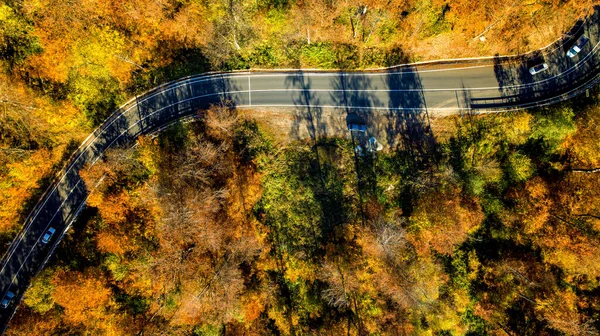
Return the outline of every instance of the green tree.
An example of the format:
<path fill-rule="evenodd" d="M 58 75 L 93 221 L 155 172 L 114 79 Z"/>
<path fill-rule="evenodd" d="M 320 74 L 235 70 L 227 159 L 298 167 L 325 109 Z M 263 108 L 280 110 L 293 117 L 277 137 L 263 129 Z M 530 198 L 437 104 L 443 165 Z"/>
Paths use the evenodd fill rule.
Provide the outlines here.
<path fill-rule="evenodd" d="M 11 67 L 21 63 L 30 55 L 41 52 L 42 48 L 39 41 L 36 36 L 32 33 L 34 29 L 32 24 L 16 13 L 14 9 L 3 3 L 0 6 L 0 58 L 8 61 Z"/>

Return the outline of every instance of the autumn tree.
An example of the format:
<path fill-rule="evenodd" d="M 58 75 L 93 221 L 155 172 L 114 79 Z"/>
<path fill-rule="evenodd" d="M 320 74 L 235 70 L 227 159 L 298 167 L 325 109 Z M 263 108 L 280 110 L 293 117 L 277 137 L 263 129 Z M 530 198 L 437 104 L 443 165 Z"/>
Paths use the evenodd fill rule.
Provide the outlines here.
<path fill-rule="evenodd" d="M 52 296 L 55 288 L 51 283 L 51 279 L 53 276 L 53 271 L 50 269 L 46 269 L 36 276 L 36 277 L 32 282 L 30 289 L 24 299 L 24 303 L 33 310 L 38 313 L 43 314 L 47 312 L 53 308 L 55 302 Z"/>
<path fill-rule="evenodd" d="M 33 25 L 8 5 L 3 3 L 0 7 L 0 20 L 1 24 L 0 33 L 0 55 L 1 59 L 8 61 L 10 68 L 14 68 L 16 65 L 21 64 L 29 56 L 42 51 L 39 41 L 33 33 Z"/>
<path fill-rule="evenodd" d="M 110 290 L 102 279 L 92 274 L 84 274 L 77 272 L 58 270 L 54 275 L 51 282 L 54 287 L 53 296 L 55 303 L 61 306 L 65 309 L 65 320 L 76 325 L 83 323 L 93 328 L 100 327 L 102 322 L 106 319 L 105 311 L 110 300 Z"/>
<path fill-rule="evenodd" d="M 549 323 L 552 328 L 561 332 L 567 335 L 593 335 L 598 334 L 598 330 L 594 326 L 594 320 L 585 317 L 580 311 L 586 308 L 584 302 L 580 302 L 576 294 L 572 290 L 558 290 L 550 297 L 544 300 L 539 300 L 536 308 L 540 313 Z"/>
<path fill-rule="evenodd" d="M 472 231 L 478 227 L 483 219 L 483 213 L 476 201 L 462 196 L 459 188 L 449 185 L 445 186 L 441 185 L 437 190 L 428 191 L 420 198 L 412 216 L 410 225 L 411 231 L 410 239 L 423 255 L 428 253 L 428 249 L 432 249 L 440 253 L 451 254 L 455 245 L 462 243 Z M 443 206 L 439 206 L 438 202 L 442 202 Z"/>

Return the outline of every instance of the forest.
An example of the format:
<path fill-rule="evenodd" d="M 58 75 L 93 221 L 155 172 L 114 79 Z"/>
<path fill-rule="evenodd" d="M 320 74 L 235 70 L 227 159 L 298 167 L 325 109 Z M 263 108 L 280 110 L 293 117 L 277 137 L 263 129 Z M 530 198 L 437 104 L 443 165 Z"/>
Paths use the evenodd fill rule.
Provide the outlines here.
<path fill-rule="evenodd" d="M 600 327 L 600 177 L 592 168 L 600 167 L 600 95 L 597 91 L 588 100 L 536 110 L 485 116 L 447 117 L 432 122 L 432 128 L 440 133 L 425 151 L 411 141 L 401 142 L 395 150 L 357 158 L 349 138 L 277 141 L 269 129 L 223 105 L 202 112 L 198 122 L 174 125 L 157 137 L 140 138 L 137 148 L 112 150 L 101 163 L 87 169 L 82 177 L 91 188 L 103 176 L 104 182 L 93 193 L 83 214 L 57 251 L 50 265 L 35 279 L 6 335 L 52 335 L 99 334 L 103 335 L 168 334 L 197 335 L 296 335 L 313 334 L 342 335 L 597 335 Z"/>
<path fill-rule="evenodd" d="M 40 0 L 0 0 L 0 159 L 0 243 L 4 250 L 43 191 L 84 138 L 121 104 L 133 96 L 167 81 L 207 71 L 255 68 L 372 68 L 432 59 L 512 54 L 534 50 L 555 41 L 579 18 L 589 13 L 594 0 L 570 1 L 515 1 L 491 0 L 481 1 L 474 7 L 471 0 L 408 0 L 394 1 L 368 0 L 359 4 L 349 1 L 314 0 L 296 2 L 285 0 Z M 485 43 L 475 38 L 487 30 Z"/>
<path fill-rule="evenodd" d="M 423 139 L 406 133 L 395 146 L 371 156 L 357 158 L 348 137 L 288 139 L 272 127 L 225 104 L 198 113 L 197 122 L 175 124 L 157 137 L 142 137 L 135 148 L 116 149 L 81 174 L 90 190 L 103 180 L 44 270 L 34 279 L 8 329 L 6 335 L 498 335 L 599 335 L 600 327 L 600 93 L 596 88 L 586 97 L 549 107 L 501 114 L 452 116 L 432 119 Z M 255 68 L 371 68 L 432 59 L 520 53 L 543 47 L 556 39 L 591 8 L 593 1 L 534 0 L 530 1 L 468 0 L 367 0 L 360 2 L 320 0 L 291 1 L 285 0 L 0 0 L 0 247 L 4 252 L 43 192 L 86 136 L 126 99 L 167 81 L 207 71 Z"/>

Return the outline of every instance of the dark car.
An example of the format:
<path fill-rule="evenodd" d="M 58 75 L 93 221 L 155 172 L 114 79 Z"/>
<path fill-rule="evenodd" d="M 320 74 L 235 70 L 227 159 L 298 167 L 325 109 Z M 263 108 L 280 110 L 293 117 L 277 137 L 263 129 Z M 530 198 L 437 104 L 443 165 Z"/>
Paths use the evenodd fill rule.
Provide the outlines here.
<path fill-rule="evenodd" d="M 358 132 L 366 132 L 367 130 L 366 125 L 364 124 L 358 124 L 352 123 L 354 124 L 349 124 L 348 127 L 351 132 L 353 131 Z"/>
<path fill-rule="evenodd" d="M 1 302 L 0 303 L 0 307 L 5 308 L 7 308 L 10 304 L 15 295 L 13 292 L 9 291 L 8 291 Z"/>

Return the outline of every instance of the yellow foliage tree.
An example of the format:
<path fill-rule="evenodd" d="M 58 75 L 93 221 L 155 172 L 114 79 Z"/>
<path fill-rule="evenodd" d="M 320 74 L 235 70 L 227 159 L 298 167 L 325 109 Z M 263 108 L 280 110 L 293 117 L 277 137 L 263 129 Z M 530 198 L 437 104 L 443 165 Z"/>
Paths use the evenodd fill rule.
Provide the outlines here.
<path fill-rule="evenodd" d="M 99 327 L 110 318 L 106 313 L 107 309 L 110 304 L 110 298 L 111 292 L 102 279 L 91 274 L 84 274 L 72 271 L 66 271 L 58 270 L 51 281 L 55 289 L 53 295 L 54 301 L 65 309 L 65 320 L 75 325 L 83 324 L 90 327 Z"/>

